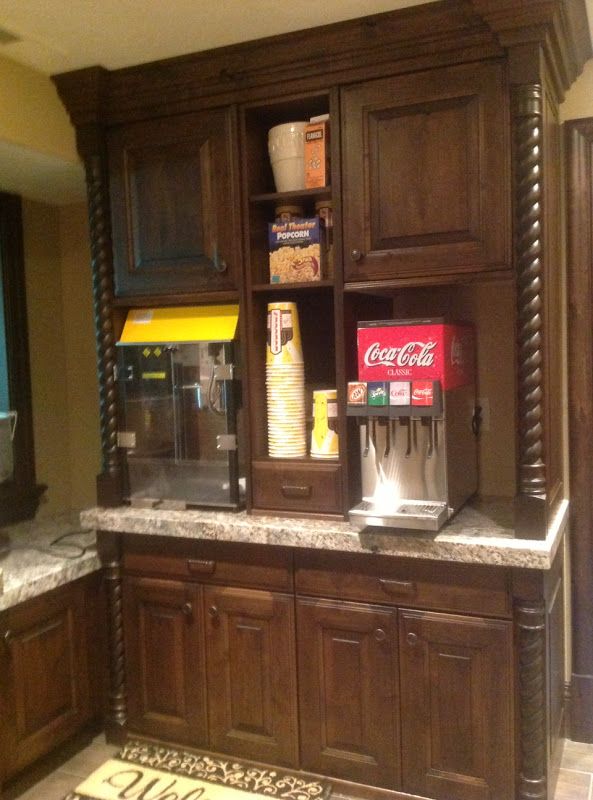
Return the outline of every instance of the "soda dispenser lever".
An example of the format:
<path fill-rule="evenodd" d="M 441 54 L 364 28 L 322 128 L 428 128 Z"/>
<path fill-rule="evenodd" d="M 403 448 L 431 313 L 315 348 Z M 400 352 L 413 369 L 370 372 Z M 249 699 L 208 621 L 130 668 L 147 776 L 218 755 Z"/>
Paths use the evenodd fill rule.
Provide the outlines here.
<path fill-rule="evenodd" d="M 384 458 L 388 458 L 391 448 L 391 429 L 390 420 L 388 419 L 384 421 L 386 425 L 385 438 L 385 443 Z"/>
<path fill-rule="evenodd" d="M 363 452 L 363 457 L 367 457 L 369 453 L 370 445 L 370 418 L 367 418 L 365 425 L 365 446 Z"/>

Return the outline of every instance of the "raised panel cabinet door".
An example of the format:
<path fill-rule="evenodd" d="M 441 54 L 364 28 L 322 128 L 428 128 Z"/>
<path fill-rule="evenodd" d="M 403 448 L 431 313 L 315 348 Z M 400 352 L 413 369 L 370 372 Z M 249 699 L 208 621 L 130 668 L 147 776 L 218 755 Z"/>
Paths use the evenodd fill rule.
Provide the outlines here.
<path fill-rule="evenodd" d="M 214 750 L 269 763 L 296 766 L 298 757 L 294 601 L 292 597 L 266 591 L 213 586 L 204 588 L 204 596 L 206 624 L 210 746 Z"/>
<path fill-rule="evenodd" d="M 2 636 L 4 652 L 0 663 L 3 667 L 0 694 L 0 705 L 4 719 L 1 738 L 5 741 L 6 774 L 14 774 L 73 734 L 91 715 L 89 684 L 84 589 L 80 583 L 75 583 L 11 609 L 3 616 Z"/>
<path fill-rule="evenodd" d="M 496 62 L 455 66 L 352 85 L 342 91 L 343 181 L 343 227 L 345 279 L 351 281 L 407 278 L 510 268 L 509 139 L 503 66 Z"/>
<path fill-rule="evenodd" d="M 301 768 L 343 779 L 388 788 L 398 788 L 400 780 L 398 709 L 397 612 L 393 609 L 357 603 L 299 598 L 297 604 L 298 658 L 301 759 Z"/>
<path fill-rule="evenodd" d="M 442 800 L 510 800 L 514 799 L 512 623 L 436 613 L 404 610 L 400 612 L 400 648 L 402 759 L 402 788 L 408 792 Z"/>
<path fill-rule="evenodd" d="M 181 582 L 141 578 L 125 578 L 123 594 L 126 679 L 128 698 L 128 721 L 130 730 L 201 747 L 207 740 L 204 652 L 201 587 Z"/>
<path fill-rule="evenodd" d="M 228 108 L 134 123 L 113 130 L 109 135 L 109 164 L 116 295 L 134 295 L 227 290 L 234 288 L 239 269 L 238 199 L 236 159 L 237 139 L 234 112 Z"/>

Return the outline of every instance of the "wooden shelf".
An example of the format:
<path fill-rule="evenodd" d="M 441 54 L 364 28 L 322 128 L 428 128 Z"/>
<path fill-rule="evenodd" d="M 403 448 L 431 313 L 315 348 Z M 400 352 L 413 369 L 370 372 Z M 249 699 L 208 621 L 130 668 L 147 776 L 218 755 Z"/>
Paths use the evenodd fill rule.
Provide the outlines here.
<path fill-rule="evenodd" d="M 323 280 L 319 281 L 315 281 L 299 283 L 259 284 L 252 285 L 252 292 L 256 293 L 279 292 L 291 292 L 295 291 L 300 292 L 317 289 L 333 288 L 333 280 Z"/>
<path fill-rule="evenodd" d="M 251 195 L 249 199 L 251 203 L 258 204 L 280 204 L 278 203 L 293 201 L 297 199 L 330 199 L 332 192 L 331 185 L 324 187 L 298 190 L 287 192 L 280 192 L 256 194 Z"/>

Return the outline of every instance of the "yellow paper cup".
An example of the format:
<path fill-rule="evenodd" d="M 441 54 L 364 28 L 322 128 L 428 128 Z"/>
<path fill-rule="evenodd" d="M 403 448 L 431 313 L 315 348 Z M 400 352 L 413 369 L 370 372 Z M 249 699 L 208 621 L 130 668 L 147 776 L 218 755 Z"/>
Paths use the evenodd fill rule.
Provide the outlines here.
<path fill-rule="evenodd" d="M 337 392 L 334 388 L 327 390 L 317 390 L 313 392 L 313 427 L 311 437 L 311 457 L 318 458 L 337 458 L 339 453 L 338 440 L 338 435 L 334 428 L 337 422 Z"/>
<path fill-rule="evenodd" d="M 267 365 L 282 365 L 303 364 L 303 356 L 297 307 L 295 302 L 276 302 L 268 304 L 266 361 Z"/>

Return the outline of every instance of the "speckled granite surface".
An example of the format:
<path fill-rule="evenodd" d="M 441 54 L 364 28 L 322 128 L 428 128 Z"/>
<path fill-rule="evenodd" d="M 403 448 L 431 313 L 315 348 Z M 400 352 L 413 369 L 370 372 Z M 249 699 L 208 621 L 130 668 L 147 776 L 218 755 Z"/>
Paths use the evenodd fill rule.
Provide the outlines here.
<path fill-rule="evenodd" d="M 0 569 L 3 574 L 3 590 L 0 594 L 0 611 L 4 610 L 61 585 L 72 581 L 98 569 L 100 565 L 95 546 L 95 536 L 93 531 L 82 531 L 78 513 L 69 513 L 49 519 L 28 521 L 3 528 L 2 533 L 9 533 L 11 545 L 9 552 L 0 558 Z M 66 541 L 52 546 L 52 542 L 64 534 L 70 534 Z"/>
<path fill-rule="evenodd" d="M 438 533 L 407 531 L 388 531 L 378 528 L 357 532 L 346 522 L 292 519 L 215 511 L 194 510 L 178 511 L 159 509 L 144 509 L 127 507 L 87 509 L 81 515 L 81 524 L 86 527 L 111 531 L 209 540 L 230 541 L 352 552 L 378 552 L 386 555 L 480 564 L 488 564 L 539 569 L 549 569 L 566 527 L 568 503 L 564 503 L 545 541 L 522 540 L 514 537 L 512 508 L 509 502 L 492 501 L 465 507 Z"/>

